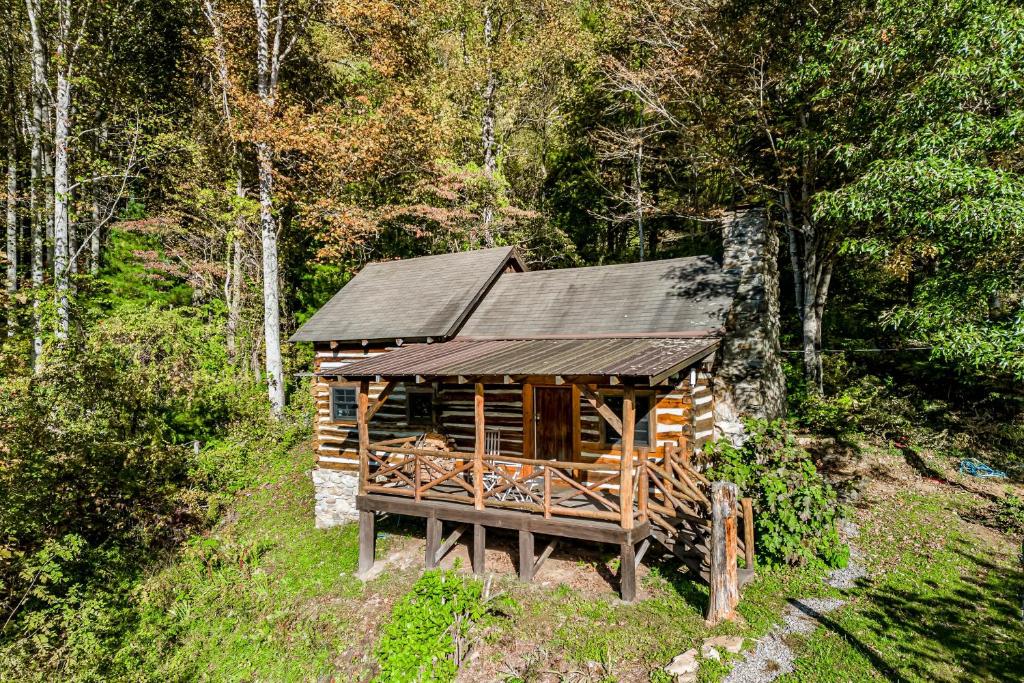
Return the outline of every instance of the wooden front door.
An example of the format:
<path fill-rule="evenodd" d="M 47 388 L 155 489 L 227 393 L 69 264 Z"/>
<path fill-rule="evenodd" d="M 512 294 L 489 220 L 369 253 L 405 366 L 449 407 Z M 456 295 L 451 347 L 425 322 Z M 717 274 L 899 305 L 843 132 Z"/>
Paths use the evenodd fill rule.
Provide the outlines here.
<path fill-rule="evenodd" d="M 535 387 L 534 392 L 535 428 L 535 458 L 568 461 L 573 460 L 573 432 L 572 389 L 567 387 Z"/>

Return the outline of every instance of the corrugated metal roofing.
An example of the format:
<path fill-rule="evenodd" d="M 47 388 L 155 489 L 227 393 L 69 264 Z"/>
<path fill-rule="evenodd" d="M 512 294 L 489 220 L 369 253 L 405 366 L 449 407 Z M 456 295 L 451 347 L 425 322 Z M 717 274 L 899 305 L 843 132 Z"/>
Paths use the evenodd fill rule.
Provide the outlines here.
<path fill-rule="evenodd" d="M 710 256 L 700 256 L 629 264 L 503 274 L 480 303 L 459 331 L 459 337 L 490 338 L 534 338 L 547 336 L 648 335 L 703 331 L 714 334 L 723 327 L 738 282 L 736 273 L 724 270 Z"/>
<path fill-rule="evenodd" d="M 719 340 L 712 338 L 648 338 L 473 340 L 456 339 L 448 342 L 412 345 L 347 365 L 339 372 L 349 379 L 384 377 L 434 376 L 438 377 L 524 375 L 592 375 L 649 378 L 680 370 L 703 357 L 717 346 Z"/>
<path fill-rule="evenodd" d="M 368 264 L 291 337 L 291 341 L 346 341 L 442 338 L 453 335 L 478 300 L 511 260 L 523 267 L 511 246 Z"/>

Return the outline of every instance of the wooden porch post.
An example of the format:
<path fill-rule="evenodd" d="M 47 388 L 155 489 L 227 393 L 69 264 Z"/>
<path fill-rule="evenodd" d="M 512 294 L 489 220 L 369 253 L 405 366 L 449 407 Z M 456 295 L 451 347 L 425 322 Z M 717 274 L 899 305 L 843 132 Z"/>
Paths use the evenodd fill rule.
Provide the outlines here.
<path fill-rule="evenodd" d="M 359 555 L 358 576 L 363 579 L 374 565 L 375 553 L 375 513 L 371 510 L 361 510 L 359 513 Z"/>
<path fill-rule="evenodd" d="M 475 508 L 479 510 L 484 508 L 483 492 L 483 475 L 484 471 L 483 460 L 486 439 L 484 411 L 484 384 L 477 382 L 475 386 L 474 405 L 475 427 L 474 461 L 473 466 L 474 500 Z"/>
<path fill-rule="evenodd" d="M 739 600 L 736 557 L 737 549 L 737 486 L 731 482 L 719 482 L 711 483 L 712 515 L 710 573 L 710 598 L 707 619 L 708 625 L 715 625 L 722 621 L 735 618 L 735 607 Z"/>
<path fill-rule="evenodd" d="M 633 509 L 633 470 L 635 419 L 635 387 L 626 385 L 623 392 L 622 445 L 620 472 L 619 500 L 620 504 L 620 522 L 623 529 L 632 529 L 634 520 Z"/>
<path fill-rule="evenodd" d="M 631 539 L 622 543 L 620 547 L 620 595 L 622 600 L 626 602 L 633 602 L 636 597 L 636 554 L 635 547 Z"/>
<path fill-rule="evenodd" d="M 358 436 L 359 464 L 359 474 L 358 491 L 360 495 L 364 495 L 369 473 L 368 453 L 369 449 L 369 440 L 367 419 L 369 384 L 367 380 L 360 381 L 357 397 L 357 408 L 356 412 Z"/>

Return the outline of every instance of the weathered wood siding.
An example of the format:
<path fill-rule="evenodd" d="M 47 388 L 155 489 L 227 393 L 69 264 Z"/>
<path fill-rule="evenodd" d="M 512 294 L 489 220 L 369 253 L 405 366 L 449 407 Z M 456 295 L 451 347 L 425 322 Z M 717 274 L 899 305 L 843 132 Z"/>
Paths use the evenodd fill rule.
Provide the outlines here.
<path fill-rule="evenodd" d="M 348 383 L 335 381 L 320 374 L 337 370 L 354 361 L 388 352 L 390 348 L 381 346 L 365 348 L 357 346 L 338 346 L 332 349 L 329 343 L 317 343 L 314 370 L 317 374 L 312 386 L 316 409 L 316 441 L 317 465 L 323 468 L 357 471 L 358 467 L 358 436 L 355 424 L 339 424 L 332 421 L 330 411 L 330 387 Z M 419 429 L 411 430 L 406 425 L 406 411 L 404 386 L 397 386 L 384 405 L 371 421 L 369 433 L 371 441 L 410 436 L 423 431 Z M 371 383 L 369 399 L 372 403 L 387 383 Z"/>
<path fill-rule="evenodd" d="M 500 429 L 500 453 L 504 455 L 523 456 L 523 419 L 522 386 L 511 385 L 484 385 L 484 403 L 485 427 Z M 474 384 L 441 384 L 437 392 L 438 431 L 455 440 L 457 450 L 467 452 L 474 451 L 475 430 L 474 413 Z"/>

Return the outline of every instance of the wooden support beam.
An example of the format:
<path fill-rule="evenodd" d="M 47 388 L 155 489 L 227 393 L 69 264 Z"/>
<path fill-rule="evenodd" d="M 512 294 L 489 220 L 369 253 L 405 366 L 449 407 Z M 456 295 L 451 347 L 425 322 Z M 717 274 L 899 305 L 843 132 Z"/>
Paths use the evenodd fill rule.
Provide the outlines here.
<path fill-rule="evenodd" d="M 375 512 L 362 510 L 359 513 L 359 560 L 357 576 L 361 578 L 365 577 L 373 567 L 375 556 Z"/>
<path fill-rule="evenodd" d="M 474 411 L 475 433 L 473 473 L 474 495 L 474 504 L 477 510 L 484 509 L 484 487 L 483 482 L 484 472 L 483 459 L 486 439 L 485 422 L 484 385 L 476 382 L 474 397 Z"/>
<path fill-rule="evenodd" d="M 632 385 L 625 387 L 623 394 L 622 439 L 622 451 L 620 468 L 619 499 L 621 518 L 621 526 L 625 529 L 632 529 L 634 524 L 633 497 L 633 471 L 634 449 L 635 415 L 635 389 Z"/>
<path fill-rule="evenodd" d="M 637 563 L 635 547 L 632 541 L 621 543 L 620 570 L 620 595 L 623 601 L 628 602 L 633 602 L 636 598 L 636 569 Z"/>
<path fill-rule="evenodd" d="M 533 386 L 525 382 L 522 386 L 523 426 L 523 435 L 522 439 L 523 449 L 522 458 L 533 458 L 535 455 L 534 443 L 535 429 L 533 400 L 534 396 Z"/>
<path fill-rule="evenodd" d="M 755 562 L 755 553 L 754 522 L 751 498 L 742 498 L 741 503 L 744 526 L 744 542 L 745 564 L 745 569 L 753 569 Z"/>
<path fill-rule="evenodd" d="M 724 620 L 734 619 L 736 615 L 735 608 L 739 601 L 736 557 L 737 547 L 737 486 L 729 482 L 713 482 L 711 486 L 712 497 L 712 519 L 710 561 L 710 598 L 706 622 L 713 627 Z"/>
<path fill-rule="evenodd" d="M 358 484 L 359 493 L 364 494 L 369 475 L 369 434 L 366 416 L 368 412 L 368 396 L 369 384 L 368 380 L 362 380 L 359 385 L 357 396 L 357 408 L 356 412 L 358 436 L 359 470 L 360 474 Z"/>
<path fill-rule="evenodd" d="M 454 528 L 448 538 L 441 544 L 436 553 L 435 558 L 435 566 L 440 563 L 443 558 L 451 549 L 455 545 L 459 539 L 468 528 L 468 524 L 460 524 Z"/>
<path fill-rule="evenodd" d="M 533 578 L 533 573 L 535 564 L 534 543 L 534 534 L 526 530 L 519 530 L 519 579 L 523 582 L 531 582 Z"/>
<path fill-rule="evenodd" d="M 611 408 L 606 405 L 600 395 L 585 385 L 577 385 L 581 394 L 595 410 L 612 428 L 616 433 L 622 436 L 623 430 L 623 422 L 614 412 Z"/>
<path fill-rule="evenodd" d="M 635 554 L 635 566 L 638 567 L 646 553 L 649 549 L 651 545 L 650 538 L 644 538 Z"/>
<path fill-rule="evenodd" d="M 480 576 L 484 574 L 486 570 L 486 527 L 481 524 L 473 524 L 473 531 L 472 556 L 472 566 L 474 574 Z"/>
<path fill-rule="evenodd" d="M 365 421 L 368 423 L 379 410 L 390 395 L 398 382 L 391 380 L 385 386 L 378 396 L 374 403 L 366 413 Z"/>
<path fill-rule="evenodd" d="M 441 519 L 432 516 L 426 518 L 426 536 L 425 565 L 428 570 L 437 566 L 437 553 L 440 547 L 442 528 L 442 523 Z"/>
<path fill-rule="evenodd" d="M 558 538 L 551 538 L 539 557 L 535 561 L 532 574 L 535 577 L 543 564 L 555 550 L 558 544 L 559 540 Z"/>
<path fill-rule="evenodd" d="M 648 516 L 648 504 L 649 488 L 648 469 L 649 447 L 641 447 L 638 452 L 639 460 L 639 468 L 637 494 L 638 496 L 637 505 L 639 516 L 642 521 L 646 520 Z"/>

